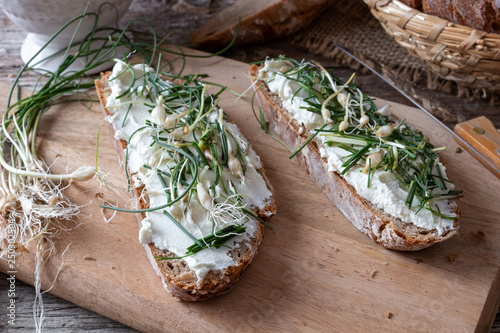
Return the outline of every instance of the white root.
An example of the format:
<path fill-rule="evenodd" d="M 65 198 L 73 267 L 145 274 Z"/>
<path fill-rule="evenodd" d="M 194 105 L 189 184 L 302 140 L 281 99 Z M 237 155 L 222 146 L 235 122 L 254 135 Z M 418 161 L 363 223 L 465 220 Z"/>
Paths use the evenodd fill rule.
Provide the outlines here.
<path fill-rule="evenodd" d="M 54 286 L 57 281 L 58 277 L 64 266 L 64 256 L 70 247 L 71 243 L 68 244 L 66 248 L 61 255 L 62 260 L 60 264 L 51 286 L 46 290 L 42 292 L 41 289 L 41 285 L 42 281 L 41 277 L 41 273 L 44 262 L 44 255 L 45 251 L 44 249 L 45 243 L 43 239 L 40 239 L 37 245 L 37 250 L 35 260 L 35 280 L 34 285 L 36 294 L 35 295 L 35 299 L 33 305 L 33 314 L 35 325 L 35 332 L 39 333 L 43 332 L 43 322 L 45 318 L 44 308 L 43 303 L 43 295 L 51 290 Z M 50 253 L 52 250 L 50 248 Z"/>
<path fill-rule="evenodd" d="M 33 314 L 35 325 L 35 332 L 43 332 L 43 322 L 45 318 L 43 302 L 41 291 L 41 274 L 43 263 L 43 253 L 44 241 L 42 237 L 38 242 L 36 254 L 35 259 L 35 283 L 34 281 L 35 293 L 36 293 L 35 298 L 33 305 Z"/>
<path fill-rule="evenodd" d="M 248 215 L 245 214 L 241 208 L 242 206 L 237 203 L 237 197 L 240 195 L 232 195 L 228 197 L 228 198 L 221 202 L 216 203 L 210 211 L 210 215 L 213 220 L 218 227 L 221 227 L 232 224 L 236 224 L 237 225 L 245 223 L 246 219 L 248 219 Z"/>
<path fill-rule="evenodd" d="M 329 102 L 334 98 L 337 97 L 337 99 L 346 109 L 346 115 L 343 121 L 349 121 L 348 111 L 349 111 L 348 105 L 349 103 L 349 94 L 345 94 L 342 92 L 347 85 L 351 82 L 354 77 L 354 73 L 345 84 L 337 90 L 337 86 L 334 82 L 330 74 L 323 66 L 313 60 L 312 63 L 317 66 L 321 70 L 322 74 L 326 76 L 330 83 L 334 91 L 335 92 L 323 101 L 321 111 L 323 118 L 328 125 L 332 123 L 330 111 L 326 107 Z M 347 130 L 349 123 L 346 128 L 344 123 L 343 125 Z M 340 97 L 340 94 L 342 94 L 345 96 Z"/>
<path fill-rule="evenodd" d="M 35 284 L 36 295 L 33 307 L 33 313 L 36 332 L 42 332 L 45 318 L 41 288 L 41 274 L 44 260 L 52 255 L 55 248 L 54 241 L 60 231 L 67 231 L 73 229 L 66 224 L 73 219 L 72 218 L 80 213 L 80 207 L 70 203 L 61 192 L 68 186 L 64 187 L 47 179 L 40 179 L 26 178 L 23 183 L 18 189 L 17 197 L 13 195 L 4 198 L 4 203 L 0 210 L 4 218 L 0 221 L 0 239 L 4 248 L 6 241 L 15 246 L 16 256 L 20 255 L 36 239 L 35 270 Z M 81 168 L 78 179 L 83 179 L 84 172 Z M 14 230 L 14 239 L 8 236 Z M 3 251 L 0 256 L 3 257 L 9 252 Z M 39 172 L 47 172 L 43 170 L 35 170 Z M 58 277 L 57 273 L 53 285 Z M 94 174 L 94 169 L 92 169 L 92 177 Z"/>
<path fill-rule="evenodd" d="M 8 240 L 9 229 L 15 228 L 16 232 L 16 247 L 21 249 L 28 245 L 32 240 L 39 239 L 44 239 L 49 242 L 55 237 L 60 230 L 71 230 L 67 223 L 80 213 L 80 207 L 69 202 L 62 193 L 69 185 L 64 186 L 60 183 L 45 178 L 37 179 L 26 177 L 22 184 L 18 184 L 17 191 L 2 198 L 0 208 L 0 212 L 3 217 L 0 221 L 0 237 L 1 247 L 4 248 Z M 81 167 L 71 175 L 76 175 L 77 180 L 82 180 L 93 177 L 96 169 L 92 168 L 92 172 L 85 171 L 87 167 Z M 38 169 L 37 173 L 47 173 L 47 171 Z M 5 256 L 5 252 L 1 252 L 0 257 Z"/>

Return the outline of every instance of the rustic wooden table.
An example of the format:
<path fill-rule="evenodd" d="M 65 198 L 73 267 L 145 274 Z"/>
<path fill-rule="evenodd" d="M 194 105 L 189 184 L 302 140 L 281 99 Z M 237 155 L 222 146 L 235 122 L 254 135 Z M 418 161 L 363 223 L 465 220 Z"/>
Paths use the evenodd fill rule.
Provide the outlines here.
<path fill-rule="evenodd" d="M 133 18 L 144 18 L 152 22 L 160 35 L 168 31 L 175 31 L 179 33 L 173 39 L 182 44 L 186 44 L 191 32 L 219 10 L 236 1 L 234 0 L 135 0 L 123 20 L 127 21 Z M 76 332 L 85 331 L 108 332 L 135 332 L 135 330 L 49 294 L 44 295 L 45 318 L 44 327 L 49 332 Z M 277 56 L 281 54 L 285 54 L 291 57 L 308 59 L 313 58 L 319 61 L 326 67 L 334 68 L 338 76 L 347 78 L 352 70 L 327 59 L 311 54 L 307 50 L 294 46 L 285 39 L 278 41 L 273 41 L 255 46 L 234 48 L 228 51 L 224 56 L 245 62 L 260 60 L 268 56 Z M 3 12 L 0 13 L 0 79 L 8 83 L 20 68 L 22 62 L 19 56 L 19 49 L 26 33 L 10 21 Z M 10 328 L 6 327 L 6 318 L 3 314 L 0 323 L 0 332 L 26 332 L 35 330 L 32 314 L 32 309 L 35 293 L 33 287 L 17 280 L 16 287 L 17 306 L 16 328 Z M 364 90 L 372 95 L 400 103 L 409 105 L 408 101 L 373 75 L 362 74 L 358 73 L 356 80 Z M 0 304 L 5 310 L 6 291 L 8 287 L 7 276 L 0 273 Z M 490 332 L 500 333 L 500 311 Z M 23 81 L 23 85 L 27 87 L 33 86 L 34 79 L 29 78 Z"/>

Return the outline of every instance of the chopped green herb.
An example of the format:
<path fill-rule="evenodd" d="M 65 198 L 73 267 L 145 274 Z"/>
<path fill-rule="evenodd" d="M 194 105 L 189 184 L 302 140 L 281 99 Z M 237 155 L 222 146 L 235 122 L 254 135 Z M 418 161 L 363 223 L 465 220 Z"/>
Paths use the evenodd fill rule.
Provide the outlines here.
<path fill-rule="evenodd" d="M 410 209 L 414 203 L 419 203 L 419 211 L 424 208 L 430 210 L 436 216 L 433 203 L 442 194 L 433 194 L 434 188 L 445 192 L 444 197 L 452 199 L 460 196 L 461 191 L 449 191 L 447 185 L 452 183 L 444 177 L 439 164 L 439 156 L 436 152 L 444 148 L 435 148 L 422 133 L 405 124 L 405 120 L 398 122 L 390 121 L 390 106 L 379 109 L 370 96 L 362 93 L 352 81 L 353 76 L 344 84 L 330 72 L 315 62 L 297 62 L 281 56 L 278 60 L 285 60 L 286 65 L 278 72 L 267 72 L 265 76 L 256 78 L 259 83 L 256 92 L 277 77 L 284 77 L 297 86 L 290 103 L 300 96 L 308 106 L 300 109 L 322 116 L 325 124 L 319 128 L 311 130 L 311 134 L 289 158 L 295 156 L 318 136 L 328 146 L 338 147 L 350 153 L 342 157 L 343 163 L 340 169 L 341 175 L 345 175 L 353 167 L 366 165 L 364 170 L 368 175 L 367 186 L 370 187 L 375 169 L 390 172 L 407 194 L 405 203 Z M 381 160 L 375 167 L 367 157 L 376 150 L 384 152 Z M 261 111 L 260 119 L 256 116 L 265 132 L 270 133 Z"/>

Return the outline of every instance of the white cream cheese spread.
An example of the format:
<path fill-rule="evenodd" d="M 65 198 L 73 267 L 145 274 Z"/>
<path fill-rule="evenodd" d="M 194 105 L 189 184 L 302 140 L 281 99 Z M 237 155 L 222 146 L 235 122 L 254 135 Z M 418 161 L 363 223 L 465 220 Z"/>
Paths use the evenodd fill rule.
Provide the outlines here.
<path fill-rule="evenodd" d="M 163 208 L 146 212 L 146 217 L 142 220 L 139 235 L 140 241 L 145 244 L 152 243 L 159 249 L 167 250 L 184 259 L 200 281 L 211 270 L 222 270 L 237 263 L 230 255 L 230 251 L 241 246 L 249 246 L 259 223 L 249 210 L 263 210 L 273 197 L 259 171 L 261 167 L 259 158 L 236 126 L 224 120 L 223 112 L 215 104 L 206 106 L 213 99 L 203 90 L 201 94 L 205 100 L 195 99 L 190 86 L 181 87 L 168 81 L 160 80 L 152 68 L 144 64 L 131 65 L 118 61 L 108 81 L 111 92 L 106 106 L 111 114 L 106 120 L 112 124 L 115 131 L 115 139 L 127 141 L 125 166 L 135 186 L 144 188 L 143 193 L 148 200 L 150 208 L 159 207 Z M 214 245 L 203 239 L 227 231 L 227 226 L 243 227 L 238 234 L 225 233 L 218 236 L 231 236 L 223 245 L 209 246 L 187 256 L 189 246 L 196 245 L 195 239 L 203 245 Z M 205 146 L 200 140 L 204 134 L 212 140 L 212 145 Z M 200 92 L 204 85 L 198 83 L 197 88 Z M 169 205 L 185 192 L 184 196 L 174 203 Z M 226 159 L 225 164 L 219 161 L 224 155 Z"/>
<path fill-rule="evenodd" d="M 366 164 L 362 159 L 348 169 L 342 176 L 357 192 L 360 196 L 370 202 L 377 208 L 392 216 L 428 230 L 436 229 L 440 234 L 453 227 L 456 208 L 455 200 L 437 200 L 429 205 L 434 212 L 439 212 L 439 217 L 429 209 L 420 209 L 415 197 L 410 207 L 406 202 L 409 190 L 402 187 L 390 170 L 377 169 L 372 172 L 362 172 Z M 335 123 L 327 124 L 321 113 L 308 111 L 311 107 L 309 93 L 301 84 L 297 74 L 289 69 L 294 66 L 286 59 L 267 59 L 261 71 L 260 77 L 264 77 L 270 91 L 280 97 L 282 101 L 282 107 L 287 110 L 298 123 L 304 125 L 311 135 L 324 126 L 325 131 L 334 128 Z M 342 173 L 344 165 L 351 155 L 350 151 L 329 142 L 329 133 L 320 133 L 315 139 L 322 157 L 328 161 L 328 171 Z M 445 190 L 436 187 L 431 190 L 434 195 L 442 194 L 454 189 L 454 185 L 448 181 Z M 436 163 L 433 167 L 433 173 L 442 175 L 446 179 L 445 167 L 440 163 Z M 324 100 L 313 99 L 317 105 L 324 102 Z M 364 143 L 360 140 L 358 146 L 351 146 L 359 149 Z M 368 152 L 376 152 L 381 149 L 374 147 Z M 313 84 L 313 89 L 322 90 L 317 84 Z M 334 83 L 334 89 L 340 90 L 341 86 Z M 370 106 L 366 101 L 363 107 L 367 110 Z M 350 120 L 349 125 L 354 126 L 355 120 Z M 346 93 L 340 97 L 346 100 Z M 419 160 L 413 162 L 416 166 Z M 341 96 L 340 92 L 336 96 Z M 359 107 L 359 103 L 355 107 Z"/>

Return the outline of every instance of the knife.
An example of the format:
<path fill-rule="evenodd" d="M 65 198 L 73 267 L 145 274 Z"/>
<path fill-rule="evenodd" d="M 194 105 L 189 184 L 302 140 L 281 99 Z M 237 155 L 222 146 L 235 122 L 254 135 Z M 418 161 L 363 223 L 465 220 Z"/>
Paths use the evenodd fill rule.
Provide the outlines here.
<path fill-rule="evenodd" d="M 489 119 L 483 116 L 465 122 L 456 124 L 455 131 L 458 136 L 468 143 L 468 146 L 463 146 L 467 151 L 469 146 L 473 147 L 475 151 L 479 153 L 483 158 L 478 160 L 491 171 L 500 178 L 500 134 Z M 489 161 L 491 163 L 482 163 L 485 161 Z M 494 166 L 494 168 L 490 168 L 490 164 Z"/>
<path fill-rule="evenodd" d="M 354 60 L 369 70 L 397 91 L 419 109 L 424 112 L 448 131 L 451 133 L 457 143 L 471 154 L 475 158 L 496 176 L 500 178 L 500 134 L 489 119 L 483 116 L 461 123 L 457 124 L 455 128 L 455 132 L 446 126 L 430 112 L 422 106 L 414 99 L 401 89 L 395 85 L 380 73 L 345 49 L 345 48 L 334 42 L 333 45 L 350 58 Z"/>

